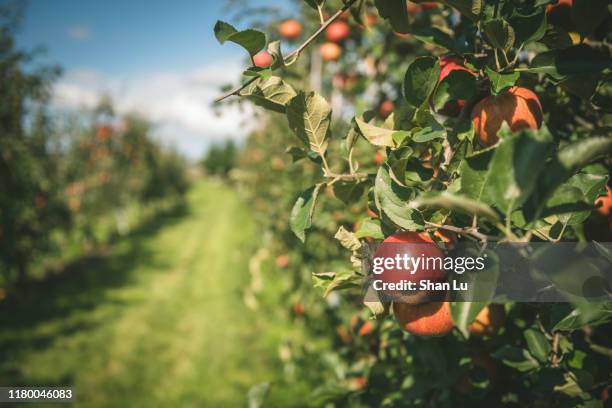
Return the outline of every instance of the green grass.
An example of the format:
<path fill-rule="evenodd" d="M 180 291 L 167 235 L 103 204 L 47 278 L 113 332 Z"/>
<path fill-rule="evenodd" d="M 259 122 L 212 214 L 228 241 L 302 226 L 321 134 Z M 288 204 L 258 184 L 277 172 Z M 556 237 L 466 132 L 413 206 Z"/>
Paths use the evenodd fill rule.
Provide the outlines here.
<path fill-rule="evenodd" d="M 249 279 L 247 263 L 257 244 L 258 236 L 248 212 L 229 188 L 210 182 L 199 182 L 191 191 L 185 208 L 163 216 L 120 239 L 106 250 L 69 265 L 62 274 L 37 283 L 20 296 L 0 303 L 0 385 L 73 385 L 79 406 L 243 406 L 246 392 L 251 385 L 277 378 L 283 370 L 276 358 L 278 343 L 290 327 L 287 321 L 274 321 L 247 308 L 242 301 L 243 290 Z"/>

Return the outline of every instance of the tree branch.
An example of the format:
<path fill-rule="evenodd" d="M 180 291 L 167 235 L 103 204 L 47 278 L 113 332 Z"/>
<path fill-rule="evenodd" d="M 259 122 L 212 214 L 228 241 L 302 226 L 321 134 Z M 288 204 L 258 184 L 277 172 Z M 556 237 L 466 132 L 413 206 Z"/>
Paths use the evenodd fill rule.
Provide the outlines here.
<path fill-rule="evenodd" d="M 293 58 L 297 58 L 302 51 L 308 46 L 334 21 L 354 4 L 356 0 L 349 0 L 345 5 L 320 26 L 314 33 L 292 52 L 283 58 L 283 63 L 286 64 L 290 63 Z M 241 85 L 231 90 L 225 94 L 215 99 L 215 104 L 229 97 L 237 94 L 255 81 L 258 77 L 256 76 L 251 78 Z"/>

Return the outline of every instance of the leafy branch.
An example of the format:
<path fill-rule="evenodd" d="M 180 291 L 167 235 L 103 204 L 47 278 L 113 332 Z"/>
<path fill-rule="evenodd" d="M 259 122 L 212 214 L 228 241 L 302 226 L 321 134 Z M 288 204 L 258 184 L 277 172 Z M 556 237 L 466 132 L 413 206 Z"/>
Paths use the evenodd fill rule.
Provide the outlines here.
<path fill-rule="evenodd" d="M 289 65 L 299 58 L 300 53 L 306 48 L 332 23 L 354 4 L 357 0 L 348 0 L 346 4 L 321 25 L 317 30 L 292 52 L 283 58 L 283 65 Z M 214 102 L 218 103 L 231 96 L 236 95 L 260 77 L 254 76 L 241 85 L 218 97 Z"/>

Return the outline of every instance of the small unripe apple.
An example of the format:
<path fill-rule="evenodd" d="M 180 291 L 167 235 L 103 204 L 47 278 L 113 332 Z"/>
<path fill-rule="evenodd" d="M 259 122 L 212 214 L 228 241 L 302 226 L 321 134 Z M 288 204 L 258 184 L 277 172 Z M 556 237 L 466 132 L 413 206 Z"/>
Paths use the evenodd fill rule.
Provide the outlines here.
<path fill-rule="evenodd" d="M 454 325 L 451 314 L 449 302 L 444 301 L 440 302 L 432 302 L 415 305 L 394 302 L 393 307 L 394 315 L 400 326 L 405 330 L 415 335 L 421 336 L 434 337 L 444 336 L 452 330 Z"/>
<path fill-rule="evenodd" d="M 335 61 L 340 57 L 341 53 L 341 48 L 338 44 L 331 42 L 326 42 L 320 46 L 320 53 L 324 61 Z"/>
<path fill-rule="evenodd" d="M 537 129 L 541 126 L 543 113 L 541 104 L 536 94 L 532 91 L 524 87 L 513 86 L 499 95 L 493 96 L 488 96 L 476 104 L 472 110 L 471 117 L 476 132 L 482 145 L 486 146 L 490 146 L 494 144 L 498 141 L 497 133 L 505 120 L 514 133 L 523 129 Z"/>
<path fill-rule="evenodd" d="M 291 40 L 297 39 L 301 35 L 302 31 L 302 25 L 296 20 L 292 19 L 288 19 L 281 23 L 279 27 L 279 34 L 284 38 Z"/>
<path fill-rule="evenodd" d="M 337 21 L 330 24 L 325 31 L 325 36 L 328 41 L 335 42 L 340 42 L 346 39 L 350 34 L 350 28 L 346 22 L 342 21 Z"/>
<path fill-rule="evenodd" d="M 263 50 L 254 55 L 253 57 L 253 61 L 254 65 L 258 67 L 265 68 L 269 67 L 272 64 L 273 58 L 267 51 Z"/>

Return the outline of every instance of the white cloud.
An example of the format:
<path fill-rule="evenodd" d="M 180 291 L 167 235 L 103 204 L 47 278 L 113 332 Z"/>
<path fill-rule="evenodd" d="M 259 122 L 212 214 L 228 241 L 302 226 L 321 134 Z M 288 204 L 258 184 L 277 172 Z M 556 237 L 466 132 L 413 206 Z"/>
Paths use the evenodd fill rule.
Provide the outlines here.
<path fill-rule="evenodd" d="M 87 40 L 90 38 L 92 33 L 90 28 L 86 25 L 81 24 L 77 24 L 72 26 L 67 29 L 67 33 L 70 38 L 76 41 L 82 42 Z"/>
<path fill-rule="evenodd" d="M 155 124 L 155 136 L 166 142 L 173 144 L 183 153 L 192 158 L 198 158 L 210 143 L 228 138 L 241 139 L 247 135 L 251 128 L 248 124 L 249 112 L 240 112 L 239 107 L 235 105 L 222 105 L 216 109 L 211 105 L 221 86 L 228 83 L 236 83 L 240 76 L 241 65 L 229 63 L 205 66 L 185 72 L 158 72 L 131 79 L 106 76 L 92 70 L 70 70 L 54 87 L 54 102 L 59 108 L 70 109 L 92 108 L 96 105 L 101 95 L 105 94 L 110 96 L 118 113 L 137 112 L 142 114 Z"/>

